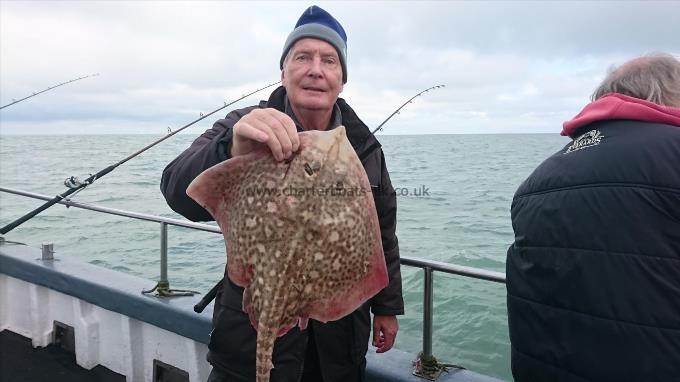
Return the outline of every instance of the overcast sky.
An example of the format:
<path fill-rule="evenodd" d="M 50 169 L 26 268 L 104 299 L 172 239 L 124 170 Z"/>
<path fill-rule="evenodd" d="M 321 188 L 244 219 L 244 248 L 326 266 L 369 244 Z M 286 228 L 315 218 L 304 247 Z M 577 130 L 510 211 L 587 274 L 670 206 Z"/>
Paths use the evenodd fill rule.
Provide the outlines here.
<path fill-rule="evenodd" d="M 590 94 L 612 64 L 619 64 L 642 54 L 660 51 L 680 55 L 680 2 L 615 2 L 461 2 L 313 2 L 47 1 L 0 1 L 0 105 L 70 79 L 98 72 L 99 76 L 78 81 L 0 110 L 0 134 L 144 133 L 165 134 L 168 126 L 176 129 L 225 103 L 281 77 L 278 65 L 284 40 L 305 8 L 316 3 L 340 20 L 348 34 L 348 82 L 342 95 L 369 126 L 376 126 L 402 103 L 425 88 L 441 83 L 447 86 L 418 98 L 385 126 L 385 134 L 463 133 L 559 133 L 562 122 L 574 116 L 588 102 Z M 198 135 L 226 112 L 221 113 L 188 129 L 189 134 Z M 232 106 L 242 108 L 268 96 L 268 90 Z"/>

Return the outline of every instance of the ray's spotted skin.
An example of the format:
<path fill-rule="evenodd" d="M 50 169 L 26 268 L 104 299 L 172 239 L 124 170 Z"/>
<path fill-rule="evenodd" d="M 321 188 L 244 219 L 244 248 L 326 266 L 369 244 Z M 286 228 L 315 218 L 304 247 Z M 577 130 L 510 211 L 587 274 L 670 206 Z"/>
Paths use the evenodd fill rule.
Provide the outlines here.
<path fill-rule="evenodd" d="M 309 318 L 325 322 L 339 319 L 353 311 L 387 285 L 388 280 L 374 201 L 364 169 L 345 135 L 345 128 L 341 126 L 330 131 L 307 131 L 300 134 L 300 151 L 289 160 L 277 163 L 267 148 L 245 155 L 236 157 L 208 169 L 192 182 L 186 192 L 214 216 L 224 234 L 228 259 L 228 276 L 235 284 L 244 287 L 243 308 L 257 332 L 256 377 L 258 382 L 269 381 L 274 340 L 296 325 L 305 330 Z"/>

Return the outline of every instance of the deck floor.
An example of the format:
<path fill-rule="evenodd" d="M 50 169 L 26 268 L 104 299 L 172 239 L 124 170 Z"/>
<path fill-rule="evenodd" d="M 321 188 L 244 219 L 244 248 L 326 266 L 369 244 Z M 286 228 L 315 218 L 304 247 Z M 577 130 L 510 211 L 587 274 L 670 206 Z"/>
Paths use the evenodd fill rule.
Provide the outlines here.
<path fill-rule="evenodd" d="M 0 333 L 0 382 L 12 382 L 16 381 L 33 382 L 125 382 L 125 377 L 99 365 L 89 371 L 76 364 L 74 355 L 54 345 L 50 345 L 44 348 L 33 348 L 29 339 L 6 330 Z"/>

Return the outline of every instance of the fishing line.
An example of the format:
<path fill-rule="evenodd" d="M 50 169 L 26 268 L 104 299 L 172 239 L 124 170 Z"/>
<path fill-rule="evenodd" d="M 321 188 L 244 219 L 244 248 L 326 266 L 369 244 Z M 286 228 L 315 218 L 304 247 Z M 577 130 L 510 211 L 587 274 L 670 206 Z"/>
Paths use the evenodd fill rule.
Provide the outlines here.
<path fill-rule="evenodd" d="M 0 229 L 0 234 L 4 235 L 46 209 L 57 203 L 68 196 L 77 192 L 90 185 L 97 179 L 101 178 L 126 162 L 165 140 L 198 122 L 227 107 L 256 93 L 280 83 L 280 80 L 255 90 L 229 103 L 225 102 L 223 106 L 205 115 L 201 113 L 199 118 L 187 124 L 175 131 L 171 131 L 166 135 L 116 163 L 107 167 L 95 174 L 90 176 L 82 182 L 76 177 L 67 178 L 64 183 L 68 188 L 65 192 L 56 196 L 52 199 L 41 206 Z"/>

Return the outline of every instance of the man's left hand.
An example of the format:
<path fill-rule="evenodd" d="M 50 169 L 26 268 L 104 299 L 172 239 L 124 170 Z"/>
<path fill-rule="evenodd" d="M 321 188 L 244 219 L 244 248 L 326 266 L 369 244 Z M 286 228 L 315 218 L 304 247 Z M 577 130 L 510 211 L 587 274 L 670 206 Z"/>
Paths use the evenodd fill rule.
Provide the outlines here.
<path fill-rule="evenodd" d="M 385 353 L 393 347 L 398 330 L 398 322 L 396 316 L 375 315 L 373 321 L 373 346 L 376 347 L 376 353 Z"/>

